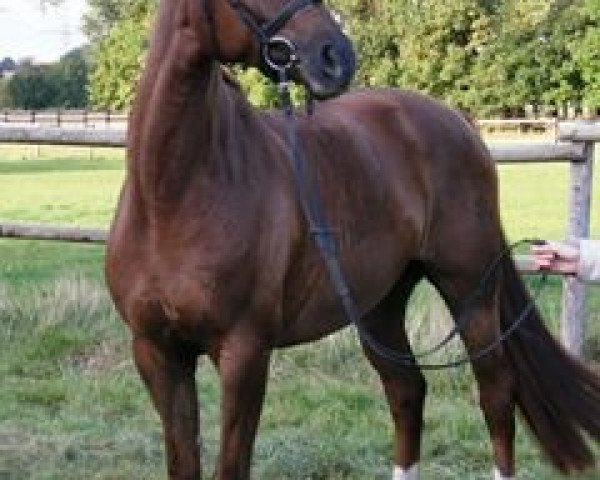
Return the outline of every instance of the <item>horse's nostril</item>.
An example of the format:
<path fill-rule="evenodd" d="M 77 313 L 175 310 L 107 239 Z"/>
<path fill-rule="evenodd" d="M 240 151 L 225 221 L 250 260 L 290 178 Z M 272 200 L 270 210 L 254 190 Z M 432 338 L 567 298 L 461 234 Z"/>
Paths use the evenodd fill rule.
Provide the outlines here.
<path fill-rule="evenodd" d="M 334 79 L 340 79 L 343 75 L 343 71 L 341 58 L 336 48 L 333 44 L 325 44 L 322 48 L 321 53 L 321 57 L 323 72 L 325 75 Z"/>

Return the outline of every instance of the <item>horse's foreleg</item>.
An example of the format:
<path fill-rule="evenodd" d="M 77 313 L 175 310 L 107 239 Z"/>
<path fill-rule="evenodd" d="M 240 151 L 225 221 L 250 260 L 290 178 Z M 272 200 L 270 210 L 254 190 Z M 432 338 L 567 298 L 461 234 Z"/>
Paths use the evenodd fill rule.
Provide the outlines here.
<path fill-rule="evenodd" d="M 246 480 L 250 478 L 251 455 L 264 397 L 270 354 L 270 350 L 259 340 L 246 332 L 231 335 L 223 342 L 219 351 L 214 358 L 221 378 L 221 443 L 217 469 L 217 480 Z"/>
<path fill-rule="evenodd" d="M 363 348 L 369 360 L 380 376 L 394 423 L 395 437 L 393 480 L 418 480 L 418 464 L 420 456 L 423 407 L 426 394 L 426 385 L 424 377 L 418 369 L 398 367 L 383 359 L 367 345 L 363 343 Z M 404 321 L 406 303 L 420 275 L 416 268 L 409 267 L 405 276 L 382 303 L 365 318 L 373 337 L 386 346 L 399 352 L 406 353 L 410 352 L 410 347 L 405 330 Z"/>
<path fill-rule="evenodd" d="M 184 353 L 182 349 L 160 347 L 150 339 L 138 337 L 133 340 L 134 358 L 139 372 L 149 390 L 162 421 L 165 439 L 168 470 L 170 480 L 200 480 L 201 471 L 198 447 L 198 434 L 199 428 L 197 398 L 195 380 L 196 356 Z"/>

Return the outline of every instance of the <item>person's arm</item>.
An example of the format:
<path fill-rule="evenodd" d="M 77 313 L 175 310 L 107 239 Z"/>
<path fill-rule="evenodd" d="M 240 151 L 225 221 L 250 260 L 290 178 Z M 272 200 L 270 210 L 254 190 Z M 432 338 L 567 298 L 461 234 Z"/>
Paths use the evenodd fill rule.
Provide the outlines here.
<path fill-rule="evenodd" d="M 579 263 L 577 272 L 577 276 L 583 281 L 600 282 L 600 240 L 581 239 L 579 242 Z"/>
<path fill-rule="evenodd" d="M 600 240 L 582 239 L 573 243 L 556 242 L 552 241 L 539 245 L 534 245 L 531 250 L 533 254 L 535 266 L 537 270 L 570 275 L 575 275 L 581 280 L 587 282 L 600 282 Z"/>
<path fill-rule="evenodd" d="M 553 241 L 548 241 L 543 243 L 532 245 L 531 250 L 533 257 L 534 265 L 536 270 L 554 273 L 559 273 L 567 275 L 577 275 L 579 266 L 579 247 L 577 243 L 569 243 Z"/>

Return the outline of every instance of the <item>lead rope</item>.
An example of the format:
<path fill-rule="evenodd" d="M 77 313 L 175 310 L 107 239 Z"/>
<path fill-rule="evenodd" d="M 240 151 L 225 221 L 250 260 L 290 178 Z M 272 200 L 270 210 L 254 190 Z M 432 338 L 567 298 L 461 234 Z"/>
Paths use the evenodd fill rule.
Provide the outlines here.
<path fill-rule="evenodd" d="M 425 351 L 415 354 L 400 353 L 382 344 L 374 338 L 361 321 L 361 315 L 350 289 L 339 258 L 335 232 L 328 226 L 316 182 L 311 182 L 307 164 L 300 145 L 298 127 L 291 98 L 289 81 L 286 67 L 279 70 L 278 90 L 281 102 L 281 108 L 286 118 L 288 138 L 292 154 L 289 158 L 291 163 L 295 185 L 304 215 L 309 227 L 309 231 L 317 246 L 337 295 L 341 301 L 346 317 L 355 327 L 362 342 L 380 357 L 397 367 L 410 367 L 428 370 L 438 370 L 458 367 L 470 362 L 477 361 L 490 353 L 502 344 L 508 337 L 514 333 L 535 308 L 535 303 L 547 281 L 547 275 L 543 274 L 539 283 L 530 301 L 513 323 L 495 340 L 473 355 L 467 355 L 457 360 L 444 363 L 417 363 L 417 359 L 431 356 L 445 346 L 467 326 L 469 317 L 465 314 L 483 294 L 488 283 L 504 258 L 510 254 L 517 247 L 524 244 L 539 244 L 540 240 L 525 239 L 510 245 L 486 268 L 478 288 L 465 303 L 464 311 L 457 317 L 454 327 L 442 341 Z M 308 104 L 308 113 L 312 112 L 312 98 Z"/>

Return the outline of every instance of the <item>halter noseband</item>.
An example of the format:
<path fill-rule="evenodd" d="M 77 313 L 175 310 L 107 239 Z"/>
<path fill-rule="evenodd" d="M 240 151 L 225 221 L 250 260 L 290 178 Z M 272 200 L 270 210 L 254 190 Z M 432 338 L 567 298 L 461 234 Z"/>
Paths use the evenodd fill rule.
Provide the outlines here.
<path fill-rule="evenodd" d="M 285 37 L 277 34 L 296 14 L 308 7 L 321 5 L 322 0 L 292 0 L 285 4 L 277 15 L 272 19 L 262 23 L 257 19 L 257 15 L 244 3 L 240 0 L 227 0 L 232 8 L 237 12 L 240 18 L 258 40 L 260 45 L 260 51 L 262 58 L 268 67 L 280 74 L 288 71 L 297 61 L 297 47 L 292 41 Z M 213 44 L 218 53 L 219 43 L 215 29 L 214 10 L 214 0 L 203 0 L 205 13 L 210 27 Z M 275 56 L 276 51 L 281 55 Z"/>

